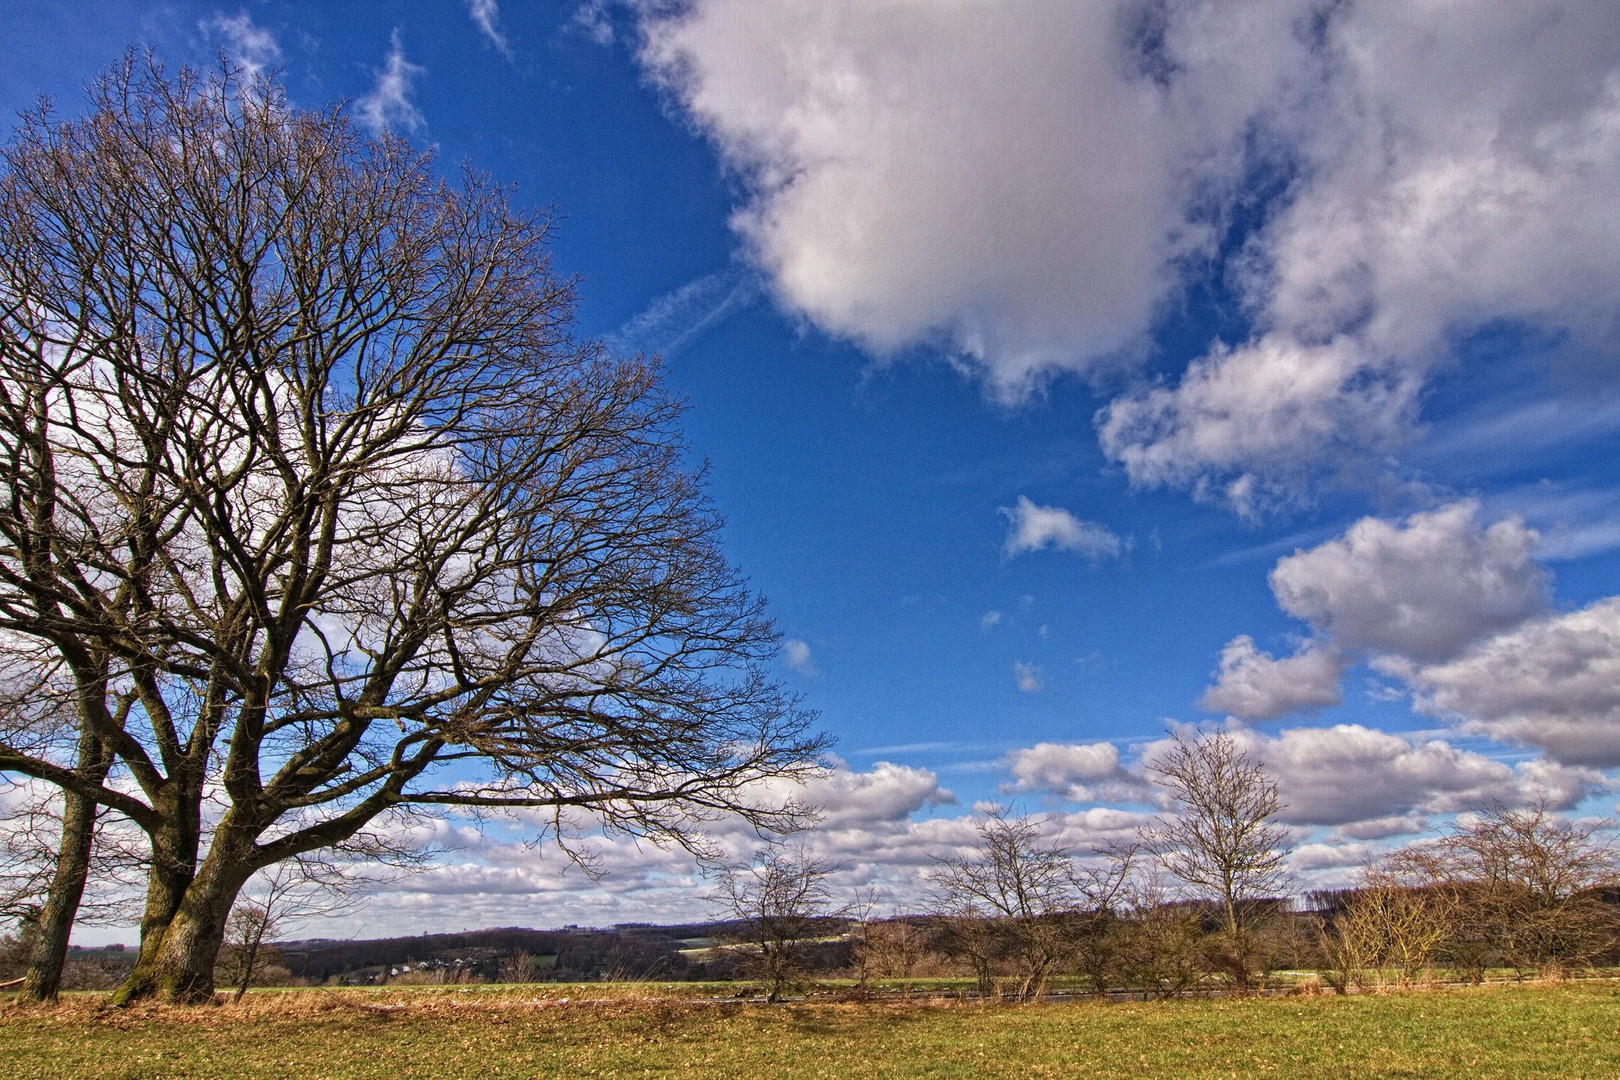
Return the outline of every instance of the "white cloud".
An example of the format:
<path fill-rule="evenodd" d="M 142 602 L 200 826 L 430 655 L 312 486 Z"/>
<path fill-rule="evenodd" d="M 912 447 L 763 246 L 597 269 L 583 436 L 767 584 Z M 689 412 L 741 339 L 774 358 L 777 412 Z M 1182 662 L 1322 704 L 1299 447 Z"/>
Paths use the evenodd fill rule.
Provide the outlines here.
<path fill-rule="evenodd" d="M 552 847 L 525 843 L 520 822 L 509 836 L 487 831 L 460 846 L 456 857 L 371 892 L 365 912 L 318 932 L 379 934 L 511 925 L 608 925 L 623 921 L 674 921 L 715 917 L 705 897 L 710 889 L 691 857 L 684 852 L 622 836 L 594 837 L 590 845 L 601 880 L 593 881 Z M 871 887 L 884 907 L 916 911 L 922 907 L 934 856 L 975 842 L 971 816 L 914 818 L 919 811 L 955 804 L 955 798 L 929 770 L 881 762 L 860 773 L 837 761 L 828 774 L 792 792 L 822 812 L 818 827 L 793 839 L 812 855 L 846 867 L 833 878 L 833 888 L 849 894 Z M 726 860 L 745 860 L 762 844 L 761 838 L 739 821 L 719 822 L 712 834 Z M 1072 815 L 1075 835 L 1098 834 L 1119 822 Z"/>
<path fill-rule="evenodd" d="M 1185 487 L 1252 513 L 1307 492 L 1314 476 L 1371 468 L 1413 434 L 1423 387 L 1457 335 L 1506 319 L 1569 338 L 1606 361 L 1620 351 L 1611 300 L 1620 269 L 1620 23 L 1611 0 L 1461 0 L 1446 4 L 1240 0 L 1176 2 L 1031 0 L 943 5 L 926 0 L 697 0 L 642 6 L 643 61 L 712 139 L 747 193 L 732 223 L 784 306 L 882 356 L 919 344 L 943 344 L 1005 398 L 1018 398 L 1055 370 L 1128 369 L 1190 276 L 1221 272 L 1242 299 L 1253 335 L 1210 348 L 1178 381 L 1129 391 L 1098 416 L 1102 444 L 1137 484 Z M 1229 265 L 1211 258 L 1258 176 L 1280 181 L 1262 226 Z"/>
<path fill-rule="evenodd" d="M 1418 692 L 1419 709 L 1462 722 L 1468 728 L 1501 739 L 1537 746 L 1562 763 L 1607 767 L 1620 766 L 1620 597 L 1609 597 L 1576 612 L 1539 617 L 1481 643 L 1451 662 L 1408 669 L 1405 673 Z"/>
<path fill-rule="evenodd" d="M 1303 620 L 1341 649 L 1364 649 L 1425 662 L 1450 658 L 1473 641 L 1519 623 L 1549 606 L 1547 576 L 1532 556 L 1539 537 L 1520 520 L 1512 517 L 1481 528 L 1476 503 L 1466 500 L 1398 522 L 1369 517 L 1356 522 L 1344 536 L 1280 560 L 1270 575 L 1271 586 L 1283 611 Z"/>
<path fill-rule="evenodd" d="M 784 661 L 789 668 L 802 674 L 814 676 L 819 673 L 814 663 L 811 646 L 807 642 L 797 639 L 788 639 L 783 644 Z"/>
<path fill-rule="evenodd" d="M 1119 397 L 1098 414 L 1098 435 L 1105 453 L 1122 464 L 1135 485 L 1191 487 L 1200 498 L 1223 501 L 1245 516 L 1256 516 L 1276 502 L 1296 499 L 1316 472 L 1339 469 L 1371 452 L 1391 451 L 1402 443 L 1416 414 L 1421 381 L 1410 371 L 1370 355 L 1358 341 L 1342 336 L 1310 346 L 1287 334 L 1270 334 L 1234 350 L 1221 346 L 1191 365 L 1175 387 L 1158 386 Z"/>
<path fill-rule="evenodd" d="M 1216 683 L 1201 696 L 1198 706 L 1209 711 L 1222 711 L 1246 720 L 1268 720 L 1297 711 L 1341 704 L 1339 682 L 1345 663 L 1335 652 L 1306 642 L 1291 656 L 1280 659 L 1258 649 L 1250 636 L 1242 634 L 1223 647 Z"/>
<path fill-rule="evenodd" d="M 510 44 L 501 29 L 498 0 L 467 0 L 469 13 L 480 31 L 506 59 L 511 60 L 513 56 Z"/>
<path fill-rule="evenodd" d="M 1477 0 L 1447 6 L 1378 2 L 1337 5 L 1324 19 L 1320 91 L 1267 125 L 1299 156 L 1297 185 L 1281 211 L 1251 243 L 1238 278 L 1263 337 L 1230 353 L 1217 349 L 1173 387 L 1144 392 L 1115 405 L 1103 424 L 1104 444 L 1138 483 L 1186 486 L 1211 494 L 1236 484 L 1239 509 L 1252 488 L 1298 495 L 1314 469 L 1365 460 L 1397 444 L 1415 416 L 1416 394 L 1435 365 L 1446 358 L 1449 337 L 1497 321 L 1522 321 L 1613 358 L 1618 343 L 1610 300 L 1620 269 L 1620 20 L 1607 0 L 1534 0 L 1514 5 Z M 1300 386 L 1245 405 L 1240 390 L 1290 366 L 1298 369 Z M 1273 436 L 1264 421 L 1274 416 L 1281 428 Z"/>
<path fill-rule="evenodd" d="M 1041 691 L 1044 687 L 1042 668 L 1037 665 L 1020 661 L 1014 661 L 1013 668 L 1017 687 L 1021 692 L 1032 693 Z"/>
<path fill-rule="evenodd" d="M 280 48 L 273 34 L 255 24 L 249 14 L 244 11 L 232 16 L 218 15 L 202 24 L 204 29 L 216 35 L 223 41 L 225 50 L 230 60 L 254 78 L 263 77 L 279 66 L 282 56 Z"/>
<path fill-rule="evenodd" d="M 1285 807 L 1279 819 L 1300 826 L 1338 826 L 1341 835 L 1380 834 L 1399 819 L 1421 825 L 1422 815 L 1455 813 L 1499 801 L 1513 806 L 1544 797 L 1557 808 L 1568 808 L 1587 795 L 1609 787 L 1602 775 L 1590 770 L 1570 770 L 1550 762 L 1534 761 L 1513 766 L 1436 739 L 1418 741 L 1351 723 L 1329 727 L 1287 729 L 1272 737 L 1250 729 L 1234 728 L 1229 733 L 1277 781 Z M 1142 758 L 1151 760 L 1158 747 L 1145 748 Z"/>
<path fill-rule="evenodd" d="M 1094 561 L 1118 557 L 1126 547 L 1126 543 L 1104 525 L 1080 519 L 1065 509 L 1035 505 L 1028 497 L 1020 496 L 1015 507 L 1001 507 L 999 512 L 1008 519 L 1010 526 L 1003 553 L 1009 557 L 1050 548 L 1076 553 Z"/>
<path fill-rule="evenodd" d="M 914 813 L 927 807 L 955 804 L 954 794 L 939 785 L 938 777 L 930 770 L 877 761 L 868 772 L 852 772 L 846 766 L 835 769 L 825 777 L 805 785 L 804 801 L 823 812 L 821 828 L 904 822 Z"/>
<path fill-rule="evenodd" d="M 999 610 L 991 610 L 982 615 L 979 620 L 979 627 L 981 631 L 987 631 L 1002 623 L 1004 616 Z"/>
<path fill-rule="evenodd" d="M 361 123 L 376 133 L 388 131 L 414 133 L 425 125 L 425 118 L 412 100 L 413 85 L 416 78 L 425 73 L 425 69 L 407 60 L 404 54 L 402 33 L 396 28 L 391 34 L 391 47 L 383 69 L 377 71 L 373 90 L 354 101 L 355 115 Z"/>
<path fill-rule="evenodd" d="M 610 0 L 584 0 L 575 11 L 571 21 L 598 45 L 607 46 L 615 40 L 613 25 L 607 9 Z"/>
<path fill-rule="evenodd" d="M 1015 782 L 1005 790 L 1013 792 L 1044 792 L 1074 802 L 1117 801 L 1144 801 L 1152 797 L 1143 780 L 1124 769 L 1118 748 L 1110 742 L 1088 744 L 1040 743 L 1033 747 L 1014 750 L 1005 759 Z"/>
<path fill-rule="evenodd" d="M 944 6 L 922 0 L 701 0 L 645 19 L 643 61 L 673 91 L 748 184 L 749 196 L 733 224 L 787 306 L 881 354 L 922 341 L 942 341 L 982 372 L 1001 395 L 1015 398 L 1051 368 L 1082 369 L 1139 341 L 1176 279 L 1176 260 L 1209 247 L 1214 233 L 1189 209 L 1194 199 L 1236 170 L 1246 121 L 1304 56 L 1293 47 L 1291 17 L 1254 18 L 1266 5 L 1236 0 L 1200 12 L 1197 27 L 1175 20 L 1162 40 L 1146 32 L 1150 15 L 1138 4 L 1045 0 Z M 1181 77 L 1157 82 L 1154 73 L 1174 67 Z"/>

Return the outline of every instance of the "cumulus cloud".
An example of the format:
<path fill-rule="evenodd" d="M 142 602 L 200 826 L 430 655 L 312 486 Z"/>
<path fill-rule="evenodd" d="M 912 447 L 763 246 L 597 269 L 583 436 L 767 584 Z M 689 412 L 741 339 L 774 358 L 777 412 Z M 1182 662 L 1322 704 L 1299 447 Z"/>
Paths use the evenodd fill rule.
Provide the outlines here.
<path fill-rule="evenodd" d="M 1452 659 L 1473 643 L 1521 625 L 1550 607 L 1548 575 L 1533 557 L 1540 537 L 1517 516 L 1482 525 L 1476 501 L 1462 501 L 1396 521 L 1370 517 L 1359 520 L 1340 537 L 1280 559 L 1268 577 L 1281 610 L 1308 623 L 1315 633 L 1291 656 L 1279 659 L 1258 649 L 1251 637 L 1241 634 L 1223 648 L 1215 683 L 1201 696 L 1200 706 L 1250 720 L 1270 720 L 1294 711 L 1340 704 L 1339 678 L 1356 656 L 1369 657 L 1386 673 L 1407 678 L 1416 667 Z"/>
<path fill-rule="evenodd" d="M 642 6 L 643 63 L 710 137 L 746 192 L 732 224 L 784 306 L 882 356 L 919 344 L 943 345 L 1005 398 L 1018 398 L 1052 372 L 1127 368 L 1189 279 L 1214 273 L 1239 295 L 1249 329 L 1241 341 L 1215 342 L 1177 379 L 1128 391 L 1097 416 L 1103 446 L 1137 484 L 1187 488 L 1253 513 L 1306 492 L 1315 476 L 1370 466 L 1413 434 L 1423 387 L 1456 336 L 1506 319 L 1579 342 L 1613 370 L 1620 336 L 1610 302 L 1620 270 L 1620 27 L 1610 0 L 1468 0 L 1446 5 L 1259 0 L 1185 2 L 1014 0 L 994 5 L 942 5 L 916 0 L 696 0 Z M 1274 183 L 1259 226 L 1227 260 L 1220 242 L 1259 178 Z"/>
<path fill-rule="evenodd" d="M 1418 692 L 1419 709 L 1462 722 L 1468 728 L 1497 738 L 1539 747 L 1561 763 L 1605 767 L 1620 766 L 1620 597 L 1610 597 L 1575 612 L 1542 616 L 1481 643 L 1450 662 L 1407 669 L 1406 675 Z"/>
<path fill-rule="evenodd" d="M 1021 692 L 1030 693 L 1040 692 L 1044 687 L 1043 670 L 1039 665 L 1019 661 L 1015 661 L 1013 665 L 1014 674 L 1017 687 Z"/>
<path fill-rule="evenodd" d="M 1114 801 L 1142 801 L 1150 796 L 1141 778 L 1131 773 L 1123 766 L 1118 748 L 1113 743 L 1061 744 L 1042 742 L 1033 747 L 1014 750 L 1005 759 L 1015 781 L 1005 790 L 1012 792 L 1042 792 L 1075 802 Z"/>
<path fill-rule="evenodd" d="M 1620 767 L 1620 597 L 1608 597 L 1573 612 L 1550 612 L 1549 577 L 1534 557 L 1540 537 L 1515 516 L 1484 526 L 1477 502 L 1464 501 L 1396 521 L 1364 517 L 1341 537 L 1279 560 L 1269 579 L 1281 609 L 1309 623 L 1315 633 L 1293 656 L 1279 659 L 1259 650 L 1245 634 L 1223 648 L 1216 680 L 1199 701 L 1202 706 L 1249 720 L 1271 719 L 1298 710 L 1338 703 L 1338 676 L 1358 653 L 1383 674 L 1406 683 L 1419 711 L 1497 740 L 1541 749 L 1550 759 L 1538 764 L 1547 798 L 1559 801 L 1589 785 L 1589 775 L 1567 769 Z"/>
<path fill-rule="evenodd" d="M 1215 233 L 1192 206 L 1209 179 L 1234 173 L 1247 120 L 1278 88 L 1283 71 L 1303 61 L 1289 17 L 1255 18 L 1265 5 L 1237 0 L 1199 13 L 1198 25 L 1154 25 L 1152 8 L 1134 3 L 1075 4 L 1052 0 L 949 7 L 912 0 L 701 0 L 647 17 L 643 61 L 696 119 L 749 188 L 733 224 L 787 306 L 880 354 L 937 340 L 974 365 L 1003 396 L 1017 397 L 1050 368 L 1083 369 L 1138 342 L 1176 281 L 1178 259 L 1210 250 Z"/>
<path fill-rule="evenodd" d="M 784 661 L 789 668 L 802 674 L 813 676 L 819 674 L 813 660 L 812 649 L 807 642 L 797 639 L 788 639 L 783 644 L 783 653 Z"/>
<path fill-rule="evenodd" d="M 1463 501 L 1398 522 L 1369 517 L 1356 522 L 1343 537 L 1279 560 L 1269 579 L 1281 609 L 1305 621 L 1340 648 L 1373 650 L 1423 662 L 1454 657 L 1468 643 L 1519 623 L 1549 606 L 1547 575 L 1533 558 L 1538 535 L 1516 517 L 1481 526 L 1476 502 Z"/>
<path fill-rule="evenodd" d="M 1448 337 L 1505 319 L 1572 336 L 1600 355 L 1615 356 L 1616 328 L 1609 300 L 1620 266 L 1620 21 L 1604 0 L 1541 0 L 1508 6 L 1479 0 L 1458 7 L 1379 3 L 1337 5 L 1323 22 L 1321 89 L 1272 128 L 1299 157 L 1298 186 L 1273 220 L 1253 239 L 1237 277 L 1263 337 L 1235 351 L 1215 350 L 1175 386 L 1135 395 L 1104 414 L 1104 444 L 1137 482 L 1228 492 L 1241 510 L 1256 488 L 1298 493 L 1309 473 L 1300 466 L 1338 463 L 1385 451 L 1412 425 L 1416 392 L 1446 351 Z M 1245 406 L 1240 389 L 1291 366 L 1302 372 L 1300 388 Z M 1266 429 L 1268 416 L 1281 428 L 1273 439 Z"/>
<path fill-rule="evenodd" d="M 425 118 L 412 99 L 415 79 L 426 72 L 424 68 L 409 61 L 405 58 L 402 33 L 396 27 L 391 36 L 391 47 L 383 69 L 377 71 L 373 90 L 354 101 L 355 115 L 362 124 L 379 134 L 386 131 L 414 133 L 425 125 Z"/>
<path fill-rule="evenodd" d="M 806 784 L 803 797 L 806 803 L 817 808 L 822 815 L 822 827 L 831 828 L 853 825 L 904 822 L 914 813 L 927 807 L 954 804 L 956 796 L 940 785 L 937 775 L 930 770 L 877 761 L 868 772 L 854 772 L 845 767 L 836 768 L 826 776 Z"/>
<path fill-rule="evenodd" d="M 1241 634 L 1222 649 L 1216 683 L 1201 696 L 1198 706 L 1209 711 L 1222 711 L 1246 720 L 1268 720 L 1301 710 L 1327 707 L 1341 703 L 1339 680 L 1345 664 L 1335 652 L 1306 642 L 1294 655 L 1280 659 L 1258 649 L 1251 637 Z"/>
<path fill-rule="evenodd" d="M 1219 346 L 1189 367 L 1177 385 L 1148 388 L 1119 397 L 1099 412 L 1098 431 L 1103 451 L 1122 465 L 1135 485 L 1191 487 L 1200 498 L 1224 501 L 1245 517 L 1254 517 L 1277 503 L 1298 499 L 1316 473 L 1343 468 L 1371 453 L 1396 449 L 1406 437 L 1416 414 L 1421 381 L 1413 372 L 1369 354 L 1359 342 L 1342 335 L 1320 344 L 1306 344 L 1289 334 L 1278 332 L 1235 349 Z"/>
<path fill-rule="evenodd" d="M 998 511 L 1009 520 L 1009 532 L 1004 545 L 1004 554 L 1009 557 L 1050 548 L 1079 554 L 1095 562 L 1105 558 L 1119 557 L 1126 545 L 1124 541 L 1105 526 L 1080 519 L 1068 511 L 1058 507 L 1040 506 L 1021 495 L 1014 507 L 1003 507 Z"/>
<path fill-rule="evenodd" d="M 1608 782 L 1596 770 L 1567 768 L 1545 761 L 1527 762 L 1514 766 L 1434 738 L 1420 741 L 1354 724 L 1340 724 L 1329 727 L 1285 729 L 1273 737 L 1245 727 L 1228 729 L 1232 738 L 1277 781 L 1284 808 L 1279 820 L 1295 826 L 1336 826 L 1342 836 L 1394 835 L 1387 830 L 1397 823 L 1422 824 L 1424 815 L 1454 813 L 1497 801 L 1514 806 L 1545 798 L 1559 810 L 1572 806 L 1587 795 L 1607 788 Z M 1150 763 L 1165 745 L 1158 742 L 1142 749 L 1142 759 Z"/>

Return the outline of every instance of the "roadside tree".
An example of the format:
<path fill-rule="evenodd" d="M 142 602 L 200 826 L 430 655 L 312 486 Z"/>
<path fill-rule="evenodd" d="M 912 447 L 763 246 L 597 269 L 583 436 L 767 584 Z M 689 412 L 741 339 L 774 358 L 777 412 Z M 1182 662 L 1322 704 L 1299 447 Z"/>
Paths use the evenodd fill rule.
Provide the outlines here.
<path fill-rule="evenodd" d="M 742 957 L 744 969 L 765 983 L 768 1001 L 774 1003 L 804 975 L 806 947 L 835 928 L 841 931 L 855 904 L 839 902 L 830 878 L 840 867 L 797 848 L 774 848 L 758 853 L 751 862 L 725 866 L 719 871 L 713 902 L 731 924 L 731 947 Z"/>
<path fill-rule="evenodd" d="M 1035 1000 L 1042 995 L 1050 977 L 1072 950 L 1073 919 L 1083 900 L 1070 849 L 1044 841 L 1039 823 L 1027 817 L 1013 817 L 1000 810 L 987 814 L 977 827 L 979 843 L 973 853 L 938 859 L 932 878 L 938 913 L 943 917 L 947 940 L 973 961 L 983 991 L 988 989 L 991 968 L 999 957 L 1012 961 L 1019 975 L 1018 1000 Z"/>
<path fill-rule="evenodd" d="M 1189 898 L 1210 902 L 1217 906 L 1224 940 L 1215 959 L 1241 986 L 1253 979 L 1254 944 L 1251 932 L 1256 902 L 1272 897 L 1286 882 L 1287 832 L 1274 821 L 1282 806 L 1276 783 L 1225 732 L 1211 731 L 1194 737 L 1174 731 L 1168 747 L 1148 766 L 1153 777 L 1175 801 L 1176 809 L 1144 832 L 1143 839 L 1165 870 L 1185 887 Z"/>
<path fill-rule="evenodd" d="M 1455 966 L 1480 978 L 1486 965 L 1499 962 L 1520 972 L 1550 972 L 1589 965 L 1620 942 L 1620 923 L 1599 889 L 1620 885 L 1620 866 L 1612 839 L 1599 823 L 1571 824 L 1542 803 L 1516 810 L 1495 804 L 1463 818 L 1437 840 L 1412 844 L 1390 857 L 1390 867 L 1412 885 L 1446 896 L 1449 916 L 1444 946 Z"/>
<path fill-rule="evenodd" d="M 650 361 L 616 358 L 571 337 L 572 287 L 549 268 L 546 218 L 515 210 L 504 190 L 469 172 L 452 185 L 434 177 L 432 158 L 396 138 L 364 139 L 338 111 L 297 111 L 275 85 L 234 69 L 173 74 L 133 53 L 95 83 L 87 117 L 61 120 L 44 106 L 25 117 L 0 161 L 0 451 L 12 486 L 0 506 L 0 624 L 15 664 L 41 663 L 71 688 L 72 730 L 113 754 L 118 784 L 86 773 L 56 739 L 0 742 L 0 771 L 36 777 L 125 816 L 146 833 L 152 853 L 137 965 L 114 999 L 208 999 L 228 912 L 253 874 L 310 851 L 387 839 L 389 816 L 415 808 L 494 807 L 524 812 L 560 837 L 578 823 L 699 847 L 705 820 L 736 813 L 763 830 L 796 825 L 796 805 L 762 800 L 760 779 L 803 776 L 819 765 L 809 717 L 761 672 L 777 641 L 759 603 L 720 552 L 718 526 L 675 428 L 678 412 Z"/>

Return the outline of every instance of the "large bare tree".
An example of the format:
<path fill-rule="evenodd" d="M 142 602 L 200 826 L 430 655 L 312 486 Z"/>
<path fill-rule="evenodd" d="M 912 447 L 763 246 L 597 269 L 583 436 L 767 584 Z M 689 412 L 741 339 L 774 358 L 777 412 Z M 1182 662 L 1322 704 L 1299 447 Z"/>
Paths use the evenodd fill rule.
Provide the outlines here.
<path fill-rule="evenodd" d="M 152 856 L 138 964 L 114 999 L 208 997 L 225 920 L 239 889 L 258 870 L 302 853 L 362 839 L 381 817 L 407 807 L 532 807 L 562 833 L 568 818 L 693 845 L 710 816 L 739 812 L 761 829 L 795 824 L 796 806 L 761 800 L 759 779 L 806 774 L 822 748 L 805 713 L 761 672 L 777 640 L 756 599 L 718 548 L 718 524 L 674 428 L 678 412 L 649 361 L 615 358 L 571 336 L 572 288 L 549 268 L 546 217 L 516 210 L 503 190 L 471 172 L 443 183 L 430 158 L 397 138 L 365 139 L 339 113 L 293 110 L 275 85 L 233 70 L 170 73 L 133 53 L 95 84 L 87 116 L 65 121 L 44 107 L 25 117 L 0 161 L 0 453 L 12 485 L 0 511 L 0 632 L 70 685 L 75 739 L 14 739 L 0 745 L 0 769 L 43 779 L 127 817 L 149 836 Z M 84 734 L 113 754 L 118 782 L 99 782 L 60 750 Z"/>

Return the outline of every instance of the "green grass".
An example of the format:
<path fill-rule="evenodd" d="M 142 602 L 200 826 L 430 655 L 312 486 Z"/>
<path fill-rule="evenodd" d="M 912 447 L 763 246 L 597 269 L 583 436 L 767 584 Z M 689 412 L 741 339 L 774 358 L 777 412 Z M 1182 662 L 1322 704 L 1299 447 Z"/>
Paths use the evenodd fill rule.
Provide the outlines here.
<path fill-rule="evenodd" d="M 8 1076 L 99 1078 L 209 1077 L 310 1078 L 667 1076 L 672 1077 L 1253 1077 L 1620 1077 L 1620 993 L 1611 982 L 1370 995 L 1031 1006 L 925 1003 L 759 1005 L 652 996 L 660 987 L 557 986 L 484 989 L 429 988 L 256 993 L 240 1004 L 191 1010 L 146 1006 L 123 1012 L 97 1012 L 95 999 L 78 998 L 53 1011 L 0 1010 L 0 1056 Z"/>

